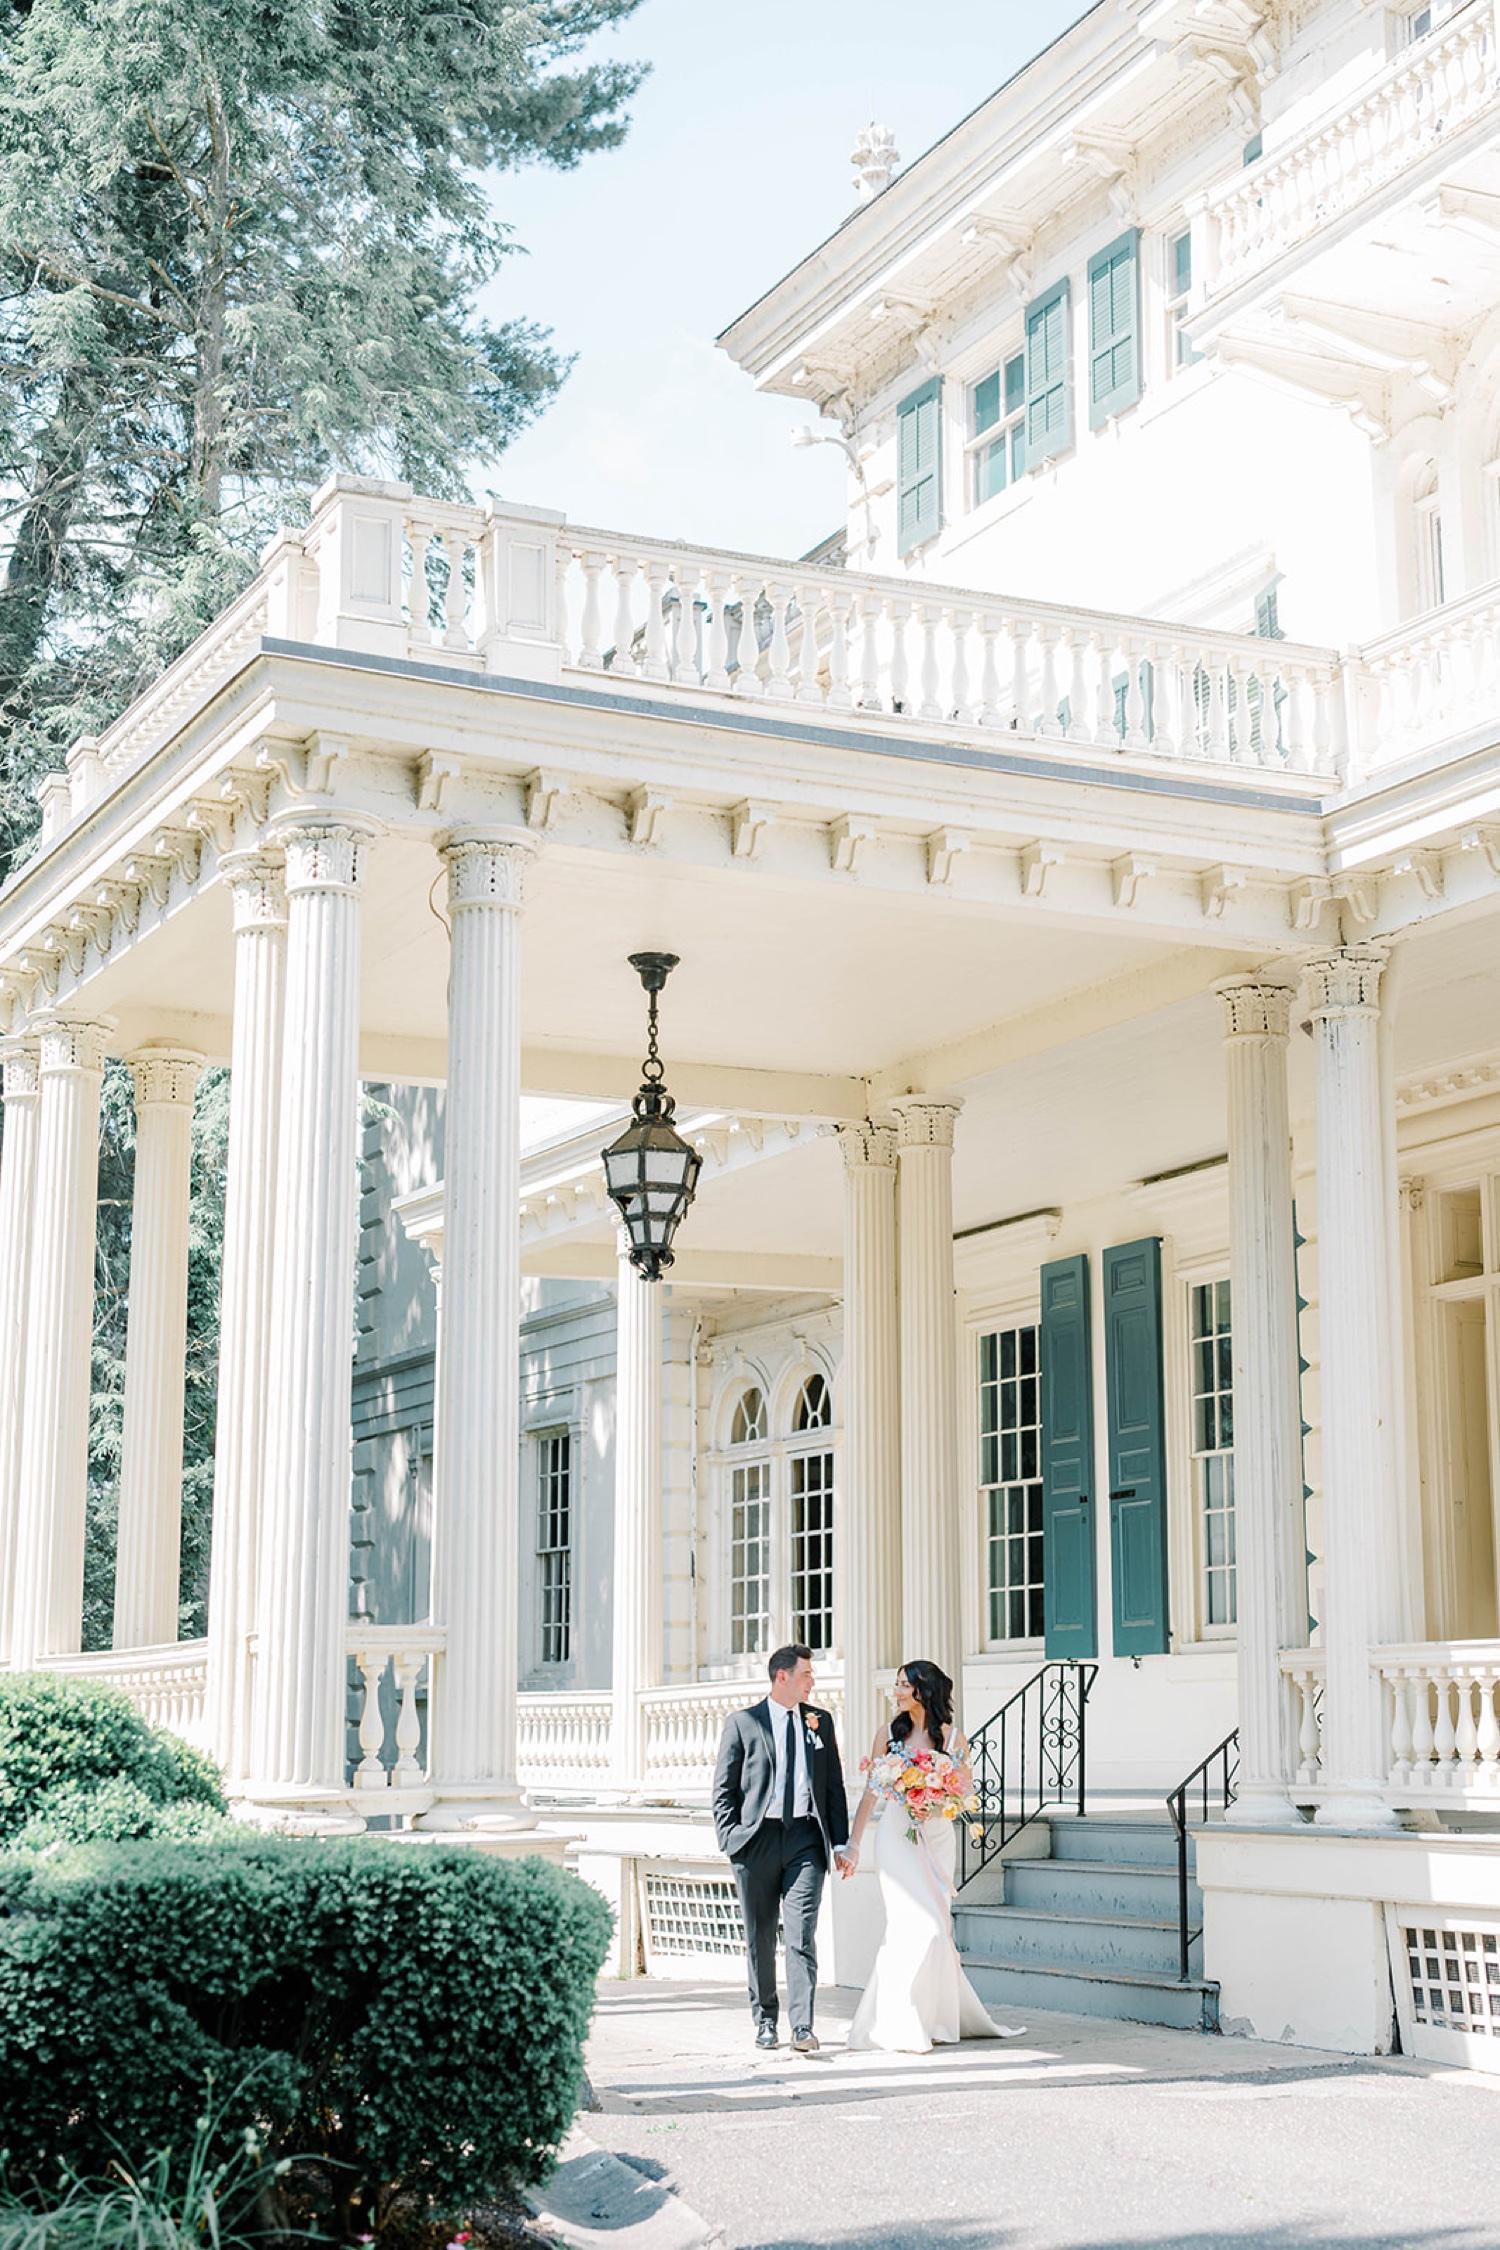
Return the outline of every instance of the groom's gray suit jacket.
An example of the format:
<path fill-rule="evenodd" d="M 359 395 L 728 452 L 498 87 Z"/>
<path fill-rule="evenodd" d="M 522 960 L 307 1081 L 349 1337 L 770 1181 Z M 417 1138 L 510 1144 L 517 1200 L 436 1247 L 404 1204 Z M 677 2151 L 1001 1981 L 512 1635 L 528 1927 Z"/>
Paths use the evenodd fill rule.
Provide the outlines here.
<path fill-rule="evenodd" d="M 747 1850 L 773 1810 L 775 1751 L 767 1705 L 762 1702 L 729 1716 L 722 1735 L 713 1786 L 713 1812 L 719 1846 L 732 1861 Z M 833 1850 L 848 1839 L 848 1807 L 833 1720 L 827 1711 L 805 1704 L 798 1706 L 806 1744 L 813 1810 L 823 1841 L 825 1865 L 831 1867 Z"/>

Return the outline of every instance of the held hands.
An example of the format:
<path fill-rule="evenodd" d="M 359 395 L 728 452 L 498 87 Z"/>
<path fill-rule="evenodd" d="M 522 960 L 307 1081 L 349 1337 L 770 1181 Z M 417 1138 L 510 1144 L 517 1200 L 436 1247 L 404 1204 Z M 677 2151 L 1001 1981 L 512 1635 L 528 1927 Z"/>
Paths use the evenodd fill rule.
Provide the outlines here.
<path fill-rule="evenodd" d="M 859 1855 L 858 1847 L 852 1843 L 835 1847 L 834 1857 L 838 1865 L 841 1878 L 847 1879 L 857 1871 Z"/>

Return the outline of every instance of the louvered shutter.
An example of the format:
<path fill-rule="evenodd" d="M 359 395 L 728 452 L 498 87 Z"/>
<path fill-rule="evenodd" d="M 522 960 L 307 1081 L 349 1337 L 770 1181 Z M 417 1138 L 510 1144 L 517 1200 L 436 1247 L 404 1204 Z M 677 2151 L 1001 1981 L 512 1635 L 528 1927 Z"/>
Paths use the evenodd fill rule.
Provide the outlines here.
<path fill-rule="evenodd" d="M 1041 1336 L 1045 1647 L 1048 1656 L 1073 1660 L 1097 1655 L 1093 1458 L 1093 1430 L 1088 1259 L 1080 1256 L 1043 1265 L 1041 1273 Z"/>
<path fill-rule="evenodd" d="M 898 549 L 903 555 L 935 536 L 941 527 L 941 378 L 935 378 L 901 402 L 897 409 L 898 493 Z"/>
<path fill-rule="evenodd" d="M 1026 458 L 1029 465 L 1038 466 L 1048 457 L 1066 450 L 1072 445 L 1073 427 L 1070 369 L 1070 289 L 1066 277 L 1028 307 L 1025 331 Z"/>
<path fill-rule="evenodd" d="M 1150 1238 L 1105 1250 L 1103 1261 L 1108 1463 L 1112 1577 L 1113 1652 L 1117 1657 L 1161 1653 L 1168 1648 L 1168 1585 L 1162 1345 L 1162 1305 L 1159 1239 Z"/>
<path fill-rule="evenodd" d="M 1089 362 L 1089 427 L 1096 427 L 1136 402 L 1141 393 L 1139 231 L 1133 228 L 1090 260 L 1088 271 L 1090 339 Z"/>

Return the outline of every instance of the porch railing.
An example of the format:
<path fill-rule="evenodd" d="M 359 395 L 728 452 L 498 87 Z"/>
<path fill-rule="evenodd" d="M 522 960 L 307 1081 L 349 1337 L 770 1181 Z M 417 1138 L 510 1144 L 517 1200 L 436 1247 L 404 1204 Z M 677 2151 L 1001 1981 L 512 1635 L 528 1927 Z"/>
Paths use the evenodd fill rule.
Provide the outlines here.
<path fill-rule="evenodd" d="M 433 1667 L 438 1663 L 447 1641 L 443 1629 L 427 1625 L 381 1627 L 352 1622 L 346 1635 L 346 1648 L 360 1676 L 362 1695 L 358 1734 L 361 1755 L 354 1769 L 352 1786 L 356 1807 L 366 1818 L 408 1814 L 425 1809 L 430 1797 L 418 1697 L 423 1687 L 430 1693 Z M 394 1694 L 382 1697 L 382 1685 L 389 1678 Z"/>
<path fill-rule="evenodd" d="M 1207 1825 L 1214 1809 L 1222 1815 L 1234 1799 L 1238 1769 L 1239 1734 L 1236 1728 L 1167 1797 L 1166 1806 L 1173 1825 L 1176 1845 L 1179 1955 L 1179 1975 L 1184 1983 L 1189 1980 L 1192 1943 L 1202 1934 L 1202 1926 L 1191 1927 L 1188 1852 L 1188 1827 L 1196 1802 L 1198 1825 Z"/>
<path fill-rule="evenodd" d="M 1052 1805 L 1072 1804 L 1081 1817 L 1086 1807 L 1086 1705 L 1099 1667 L 1093 1662 L 1050 1661 L 1041 1668 L 971 1737 L 971 1761 L 979 1810 L 973 1824 L 959 1823 L 959 1888 L 971 1881 L 1027 1826 Z"/>
<path fill-rule="evenodd" d="M 1371 1652 L 1372 1673 L 1382 1696 L 1388 1752 L 1385 1792 L 1392 1805 L 1411 1808 L 1442 1801 L 1500 1807 L 1500 1641 L 1454 1641 L 1382 1646 Z M 1324 1785 L 1322 1707 L 1327 1655 L 1321 1648 L 1283 1651 L 1281 1665 L 1297 1696 L 1299 1732 L 1298 1784 L 1315 1796 Z"/>
<path fill-rule="evenodd" d="M 518 1697 L 517 1777 L 525 1787 L 582 1791 L 605 1782 L 610 1771 L 610 1741 L 613 1695 L 606 1690 L 574 1693 L 524 1693 Z"/>
<path fill-rule="evenodd" d="M 197 1640 L 134 1650 L 114 1650 L 40 1658 L 35 1669 L 88 1679 L 123 1690 L 145 1719 L 201 1747 L 204 1737 L 204 1711 L 207 1668 L 207 1640 Z"/>

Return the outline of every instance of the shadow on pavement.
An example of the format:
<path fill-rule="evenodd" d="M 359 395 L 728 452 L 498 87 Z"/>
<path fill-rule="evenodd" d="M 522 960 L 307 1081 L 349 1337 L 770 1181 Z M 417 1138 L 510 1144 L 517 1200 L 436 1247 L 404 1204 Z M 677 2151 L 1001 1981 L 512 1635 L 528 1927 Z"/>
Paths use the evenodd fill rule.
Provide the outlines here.
<path fill-rule="evenodd" d="M 1067 2250 L 1494 2250 L 1496 2234 L 1466 2228 L 1372 2233 L 1307 2231 L 1278 2224 L 1274 2232 L 1255 2229 L 1199 2231 L 1169 2235 L 1089 2236 L 1070 2243 Z M 743 2245 L 741 2250 L 1006 2250 L 1036 2236 L 1029 2227 L 1024 2235 L 984 2221 L 923 2220 L 912 2224 L 893 2224 L 835 2234 L 770 2236 Z"/>

